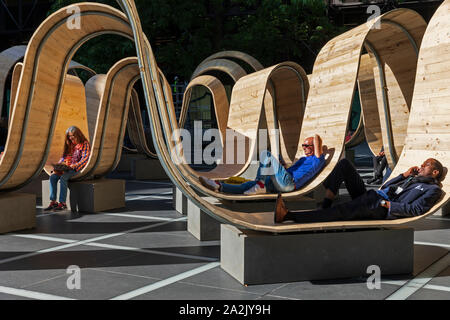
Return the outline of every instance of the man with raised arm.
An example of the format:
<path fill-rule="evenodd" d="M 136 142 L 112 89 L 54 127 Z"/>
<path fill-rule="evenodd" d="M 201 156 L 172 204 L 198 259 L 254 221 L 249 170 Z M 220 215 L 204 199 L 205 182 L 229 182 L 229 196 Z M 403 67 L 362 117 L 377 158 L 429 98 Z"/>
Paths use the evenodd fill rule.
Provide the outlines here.
<path fill-rule="evenodd" d="M 312 179 L 325 166 L 325 156 L 323 151 L 322 140 L 319 135 L 306 138 L 302 146 L 305 156 L 300 158 L 295 164 L 286 169 L 269 151 L 263 151 L 261 154 L 260 166 L 255 180 L 236 185 L 212 180 L 202 176 L 199 179 L 202 185 L 213 191 L 234 194 L 254 195 L 255 194 L 289 192 L 299 189 Z"/>
<path fill-rule="evenodd" d="M 379 190 L 365 190 L 364 183 L 354 167 L 348 160 L 344 159 L 339 162 L 324 183 L 326 194 L 322 209 L 310 211 L 288 211 L 280 195 L 277 200 L 274 217 L 274 223 L 280 223 L 286 220 L 293 220 L 299 223 L 338 221 L 394 219 L 418 216 L 428 211 L 442 196 L 442 191 L 439 182 L 443 174 L 443 166 L 437 159 L 429 158 L 419 167 L 415 166 L 384 184 Z M 331 207 L 332 202 L 342 182 L 344 182 L 352 198 L 351 201 Z"/>

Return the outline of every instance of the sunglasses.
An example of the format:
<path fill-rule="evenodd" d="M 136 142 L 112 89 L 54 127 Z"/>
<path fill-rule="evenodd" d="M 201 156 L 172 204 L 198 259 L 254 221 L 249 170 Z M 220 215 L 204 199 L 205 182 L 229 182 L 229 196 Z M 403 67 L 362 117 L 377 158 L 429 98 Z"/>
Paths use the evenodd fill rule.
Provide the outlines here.
<path fill-rule="evenodd" d="M 314 145 L 310 144 L 302 144 L 302 147 L 306 148 L 307 147 L 311 147 Z"/>

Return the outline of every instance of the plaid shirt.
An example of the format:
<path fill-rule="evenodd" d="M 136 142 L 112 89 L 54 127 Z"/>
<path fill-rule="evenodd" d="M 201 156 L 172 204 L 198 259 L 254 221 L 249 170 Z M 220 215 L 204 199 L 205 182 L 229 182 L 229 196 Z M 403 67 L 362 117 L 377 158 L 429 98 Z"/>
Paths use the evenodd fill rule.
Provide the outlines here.
<path fill-rule="evenodd" d="M 73 169 L 74 171 L 78 172 L 82 170 L 86 165 L 89 159 L 90 153 L 90 145 L 88 141 L 86 141 L 82 144 L 77 144 L 73 149 L 73 153 L 62 157 L 60 161 L 59 160 L 60 163 L 65 162 L 69 164 Z"/>

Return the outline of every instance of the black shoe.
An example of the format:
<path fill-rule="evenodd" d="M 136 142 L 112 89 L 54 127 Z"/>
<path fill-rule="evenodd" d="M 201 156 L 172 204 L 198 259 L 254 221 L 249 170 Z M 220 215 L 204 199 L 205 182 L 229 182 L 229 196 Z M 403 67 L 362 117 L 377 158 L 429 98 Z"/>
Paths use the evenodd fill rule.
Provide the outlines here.
<path fill-rule="evenodd" d="M 54 211 L 62 211 L 67 209 L 67 207 L 66 203 L 64 203 L 60 202 L 54 209 Z"/>
<path fill-rule="evenodd" d="M 45 207 L 44 211 L 49 211 L 55 209 L 57 206 L 58 208 L 58 202 L 54 201 L 51 201 L 50 205 L 46 208 Z"/>
<path fill-rule="evenodd" d="M 367 180 L 367 184 L 371 184 L 378 185 L 382 183 L 382 177 L 374 177 L 374 178 Z"/>
<path fill-rule="evenodd" d="M 281 193 L 279 193 L 277 197 L 274 213 L 274 223 L 282 223 L 286 218 L 286 216 L 288 213 L 289 212 L 285 205 L 283 200 L 282 199 Z"/>

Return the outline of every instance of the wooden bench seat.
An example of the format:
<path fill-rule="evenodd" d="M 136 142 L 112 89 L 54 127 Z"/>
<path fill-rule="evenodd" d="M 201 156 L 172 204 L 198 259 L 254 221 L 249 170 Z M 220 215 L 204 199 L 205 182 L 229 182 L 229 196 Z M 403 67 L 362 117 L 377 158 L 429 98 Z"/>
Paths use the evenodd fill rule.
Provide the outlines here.
<path fill-rule="evenodd" d="M 315 133 L 322 135 L 326 144 L 335 148 L 335 152 L 327 167 L 302 191 L 313 190 L 326 178 L 341 156 L 354 89 L 358 74 L 361 51 L 370 29 L 366 24 L 339 36 L 329 42 L 322 50 L 317 59 L 311 79 L 311 88 L 308 99 L 301 134 L 302 139 Z M 163 166 L 173 182 L 190 200 L 202 210 L 220 221 L 255 230 L 279 233 L 312 230 L 376 227 L 385 227 L 407 223 L 422 218 L 436 210 L 448 200 L 448 178 L 442 182 L 447 196 L 426 215 L 407 219 L 388 221 L 356 221 L 307 224 L 273 225 L 273 212 L 248 212 L 228 210 L 197 195 L 192 186 L 208 195 L 208 193 L 180 167 L 175 166 L 171 160 L 169 150 L 165 144 L 164 133 L 170 132 L 169 116 L 163 114 L 171 107 L 164 103 L 163 83 L 151 81 L 150 70 L 157 71 L 157 66 L 151 47 L 140 26 L 138 13 L 132 0 L 122 1 L 122 6 L 126 8 L 130 19 L 134 24 L 134 33 L 138 55 L 143 68 L 142 76 L 151 114 L 151 124 L 156 134 L 157 149 Z M 437 110 L 439 118 L 428 114 L 434 121 L 424 122 L 427 129 L 424 133 L 422 121 L 420 133 L 414 133 L 414 117 L 421 118 L 428 110 L 426 105 L 416 107 L 417 88 L 421 86 L 426 87 L 427 79 L 423 79 L 422 85 L 417 80 L 405 147 L 393 174 L 404 171 L 412 164 L 417 165 L 420 161 L 416 150 L 430 150 L 419 155 L 421 159 L 432 156 L 448 164 L 448 122 L 449 111 L 447 107 Z M 385 14 L 371 21 L 371 25 L 382 19 L 394 21 L 409 30 L 412 35 L 419 30 L 423 22 L 414 11 L 399 9 Z M 444 43 L 437 44 L 429 51 L 423 51 L 424 43 L 435 40 L 442 29 L 434 27 L 425 35 L 419 60 L 418 73 L 423 69 L 422 64 L 426 64 L 429 55 L 445 64 L 449 59 L 443 54 L 450 51 L 445 49 L 448 44 Z M 447 0 L 432 20 L 431 25 L 436 21 L 449 21 L 448 16 L 443 18 L 438 15 L 447 15 L 450 0 Z M 440 92 L 449 88 L 441 88 L 446 82 L 439 73 Z M 407 151 L 414 148 L 416 155 L 412 155 Z M 442 100 L 436 97 L 437 102 L 442 105 Z M 379 40 L 382 45 L 383 39 L 379 33 Z M 413 139 L 416 146 L 410 145 Z M 440 137 L 434 136 L 434 131 Z M 158 110 L 158 106 L 165 106 Z M 432 54 L 433 51 L 441 54 Z M 314 108 L 314 113 L 309 114 Z M 383 36 L 389 37 L 389 33 Z"/>

